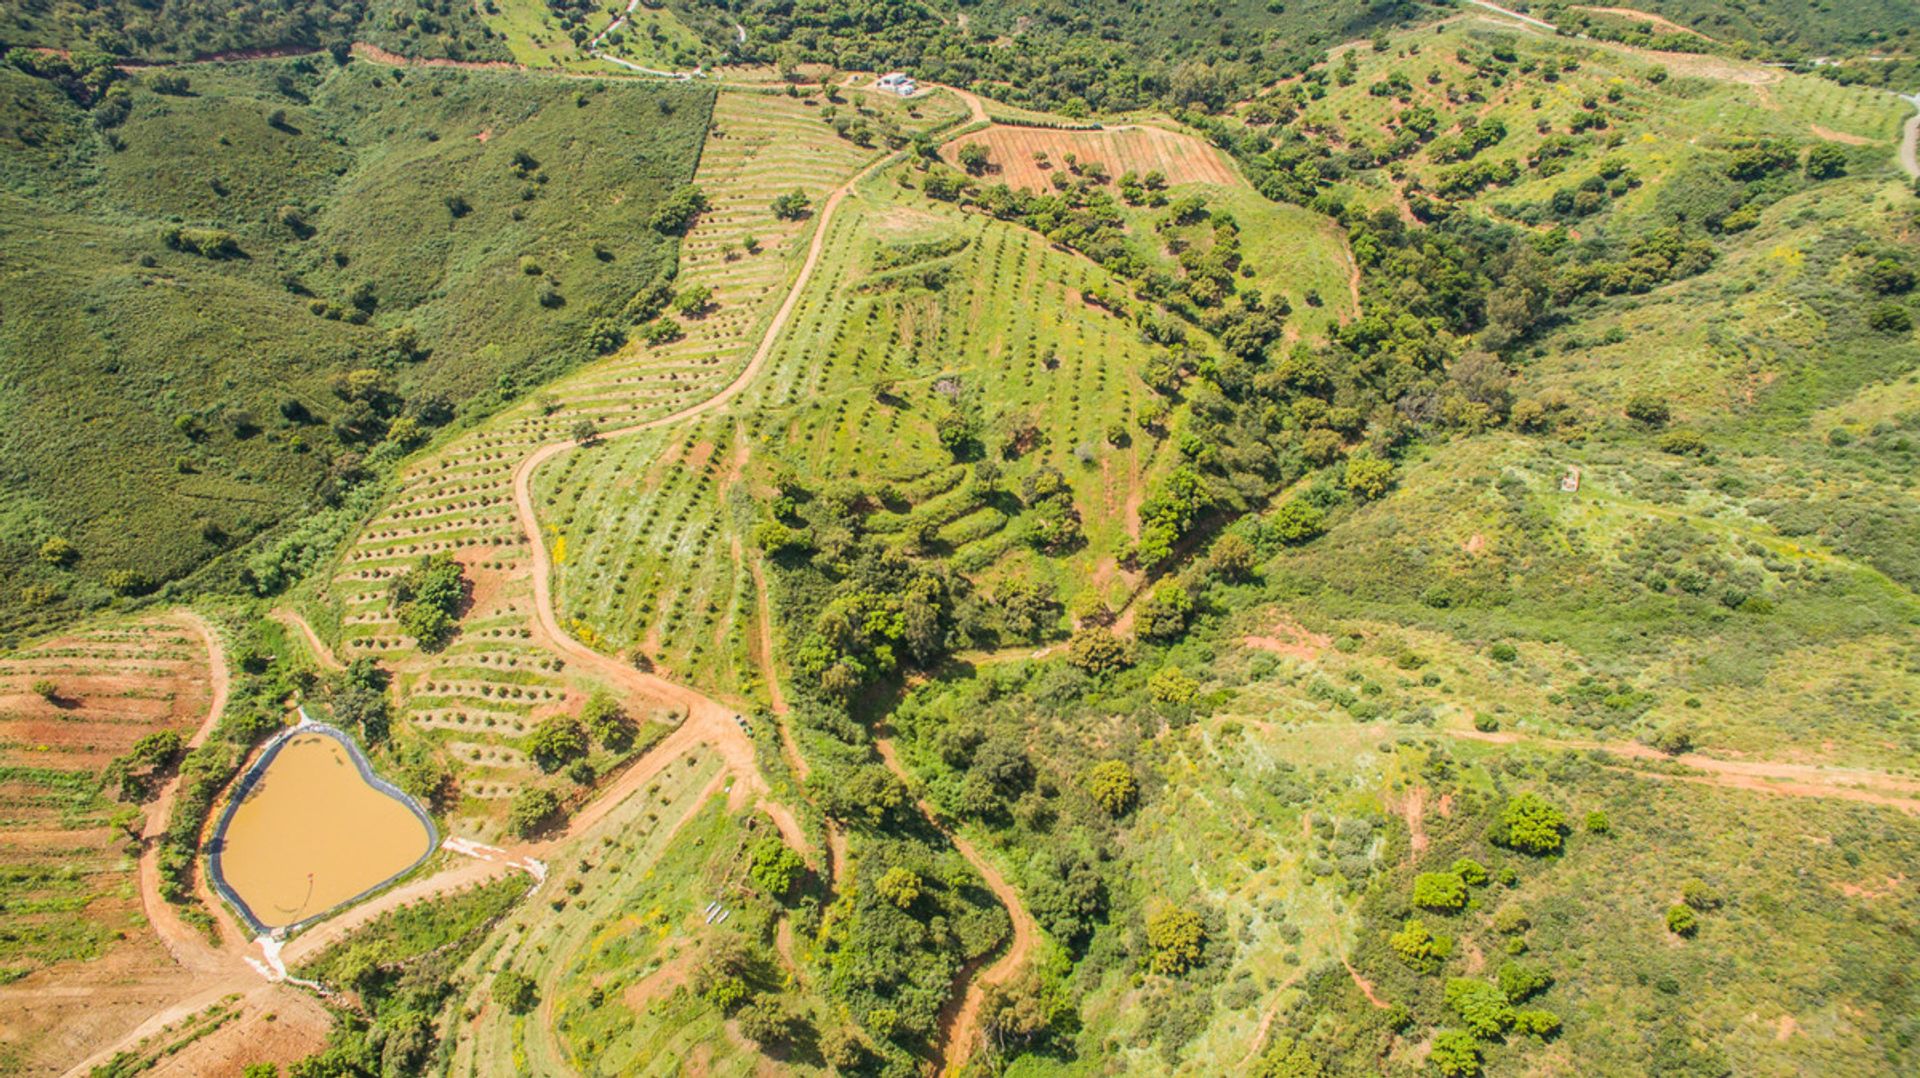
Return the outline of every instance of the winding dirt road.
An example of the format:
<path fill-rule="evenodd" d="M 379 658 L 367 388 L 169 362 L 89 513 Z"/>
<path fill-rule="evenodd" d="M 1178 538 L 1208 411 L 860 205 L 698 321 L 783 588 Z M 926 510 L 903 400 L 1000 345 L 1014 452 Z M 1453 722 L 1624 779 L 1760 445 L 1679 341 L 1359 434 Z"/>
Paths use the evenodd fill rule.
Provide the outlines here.
<path fill-rule="evenodd" d="M 987 987 L 1008 985 L 1030 962 L 1039 937 L 1038 926 L 1018 893 L 993 864 L 981 855 L 975 846 L 943 825 L 933 806 L 924 799 L 916 798 L 916 805 L 929 824 L 942 833 L 969 864 L 982 876 L 992 894 L 1008 911 L 1012 927 L 1012 942 L 1003 955 L 982 971 L 969 964 L 959 976 L 967 985 L 957 1005 L 952 1005 L 942 1014 L 942 1037 L 936 1052 L 939 1073 L 950 1076 L 961 1072 L 980 1038 L 980 1013 Z M 885 765 L 904 783 L 912 783 L 912 777 L 900 760 L 891 738 L 875 736 L 875 745 Z"/>

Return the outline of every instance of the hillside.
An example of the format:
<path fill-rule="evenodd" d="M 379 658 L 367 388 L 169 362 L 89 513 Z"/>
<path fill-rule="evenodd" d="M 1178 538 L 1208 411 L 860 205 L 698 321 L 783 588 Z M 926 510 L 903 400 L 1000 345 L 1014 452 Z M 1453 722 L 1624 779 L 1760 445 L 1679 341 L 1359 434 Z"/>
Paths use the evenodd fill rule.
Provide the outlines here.
<path fill-rule="evenodd" d="M 0 74 L 0 597 L 0 909 L 0 1073 L 387 1075 L 1389 1075 L 1906 1075 L 1920 1068 L 1911 940 L 1920 927 L 1920 202 L 1908 5 L 1242 2 L 1172 5 L 667 0 L 599 10 L 560 0 L 496 0 L 456 11 L 287 6 L 225 31 L 324 52 L 148 67 L 17 48 Z M 128 21 L 173 55 L 222 33 L 199 9 L 51 6 L 12 15 L 87 42 Z M 404 818 L 392 835 L 273 841 L 255 782 L 329 820 Z M 513 61 L 464 67 L 403 57 L 482 45 Z M 272 909 L 288 929 L 255 940 L 242 913 Z M 254 812 L 250 842 L 208 837 Z"/>
<path fill-rule="evenodd" d="M 617 344 L 625 314 L 672 271 L 676 238 L 648 225 L 655 206 L 690 177 L 712 96 L 694 88 L 529 80 L 488 73 L 301 60 L 201 66 L 122 78 L 88 109 L 21 71 L 0 71 L 0 91 L 9 97 L 3 216 L 11 223 L 0 347 L 7 366 L 0 441 L 12 469 L 0 518 L 0 566 L 10 597 L 0 631 L 14 633 L 76 608 L 149 592 L 223 557 L 222 575 L 272 592 L 313 559 L 312 544 L 332 542 L 324 510 L 353 500 L 352 488 L 468 410 L 487 410 Z M 305 506 L 306 537 L 261 553 L 246 543 Z"/>

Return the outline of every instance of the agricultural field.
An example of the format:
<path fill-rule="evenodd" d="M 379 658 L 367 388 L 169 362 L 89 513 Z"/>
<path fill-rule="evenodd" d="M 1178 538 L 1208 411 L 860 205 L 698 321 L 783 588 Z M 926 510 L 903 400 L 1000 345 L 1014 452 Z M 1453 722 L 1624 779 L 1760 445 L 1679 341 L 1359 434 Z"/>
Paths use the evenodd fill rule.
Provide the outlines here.
<path fill-rule="evenodd" d="M 1110 173 L 1159 171 L 1170 185 L 1193 183 L 1228 185 L 1236 178 L 1227 154 L 1189 135 L 1149 125 L 1135 125 L 1091 131 L 1047 129 L 998 125 L 954 139 L 942 148 L 942 157 L 957 165 L 962 148 L 977 144 L 990 153 L 989 180 L 1036 191 L 1047 189 L 1054 169 L 1065 167 L 1069 154 L 1081 161 L 1101 161 Z"/>
<path fill-rule="evenodd" d="M 138 802 L 123 802 L 102 778 L 110 763 L 150 734 L 191 737 L 207 719 L 215 691 L 200 623 L 175 616 L 111 622 L 47 639 L 0 655 L 0 736 L 6 828 L 0 856 L 8 930 L 0 940 L 0 1064 L 10 1068 L 43 1067 L 69 1056 L 95 1030 L 137 1014 L 163 996 L 174 966 L 160 940 L 147 931 L 137 868 L 138 838 L 147 823 Z M 94 990 L 63 995 L 51 988 L 84 985 Z"/>

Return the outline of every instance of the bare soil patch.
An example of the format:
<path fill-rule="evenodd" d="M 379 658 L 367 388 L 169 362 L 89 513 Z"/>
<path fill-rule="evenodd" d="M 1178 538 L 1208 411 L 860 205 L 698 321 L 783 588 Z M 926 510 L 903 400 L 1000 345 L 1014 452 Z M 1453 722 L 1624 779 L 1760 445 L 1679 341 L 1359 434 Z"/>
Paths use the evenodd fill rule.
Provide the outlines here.
<path fill-rule="evenodd" d="M 1312 633 L 1296 622 L 1283 616 L 1275 622 L 1269 634 L 1243 636 L 1243 643 L 1249 647 L 1309 662 L 1314 661 L 1332 644 L 1332 638 L 1324 634 Z"/>

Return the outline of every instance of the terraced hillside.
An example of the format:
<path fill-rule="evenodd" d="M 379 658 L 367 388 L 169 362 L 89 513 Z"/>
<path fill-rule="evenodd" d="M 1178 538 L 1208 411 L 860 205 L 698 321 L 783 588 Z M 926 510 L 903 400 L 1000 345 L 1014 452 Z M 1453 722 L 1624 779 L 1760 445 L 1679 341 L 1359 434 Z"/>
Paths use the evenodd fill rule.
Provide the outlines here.
<path fill-rule="evenodd" d="M 170 733 L 186 741 L 208 720 L 215 693 L 203 623 L 180 617 L 155 617 L 106 625 L 53 638 L 0 656 L 0 792 L 7 831 L 0 840 L 0 890 L 4 890 L 8 927 L 0 945 L 0 1057 L 8 1068 L 42 1069 L 76 1057 L 96 1031 L 141 1017 L 178 971 L 143 910 L 137 861 L 145 818 L 138 805 L 116 801 L 119 789 L 102 786 L 109 764 L 148 735 Z"/>
<path fill-rule="evenodd" d="M 540 717 L 578 710 L 590 686 L 535 637 L 531 627 L 530 560 L 510 502 L 515 469 L 537 446 L 574 436 L 583 423 L 610 432 L 661 419 L 713 396 L 738 376 L 779 301 L 801 250 L 808 222 L 779 220 L 771 210 L 774 197 L 799 187 L 816 201 L 867 157 L 867 151 L 824 133 L 816 106 L 773 95 L 724 93 L 716 107 L 712 136 L 693 181 L 711 204 L 684 239 L 679 284 L 713 290 L 702 311 L 664 316 L 675 338 L 657 346 L 639 343 L 548 388 L 529 401 L 404 470 L 399 491 L 360 532 L 317 597 L 335 612 L 343 660 L 371 656 L 398 668 L 415 727 L 430 734 L 464 775 L 461 820 L 496 821 L 508 798 L 533 773 L 518 743 Z M 451 554 L 463 564 L 474 585 L 459 635 L 443 650 L 425 654 L 400 629 L 388 593 L 390 580 L 429 554 Z M 554 562 L 560 569 L 561 618 L 590 642 L 630 646 L 646 642 L 644 634 L 619 635 L 580 616 L 593 607 L 568 589 L 581 559 L 601 557 L 585 535 L 568 536 L 563 520 L 547 519 Z M 633 447 L 655 444 L 644 438 L 618 438 L 603 451 L 580 451 L 537 473 L 543 514 L 576 467 L 619 466 Z M 702 638 L 675 632 L 671 648 L 688 649 Z M 726 566 L 702 547 L 684 556 Z M 596 586 L 588 593 L 608 602 L 608 589 Z M 617 497 L 624 488 L 614 485 L 596 497 Z M 612 520 L 595 519 L 614 536 Z"/>

